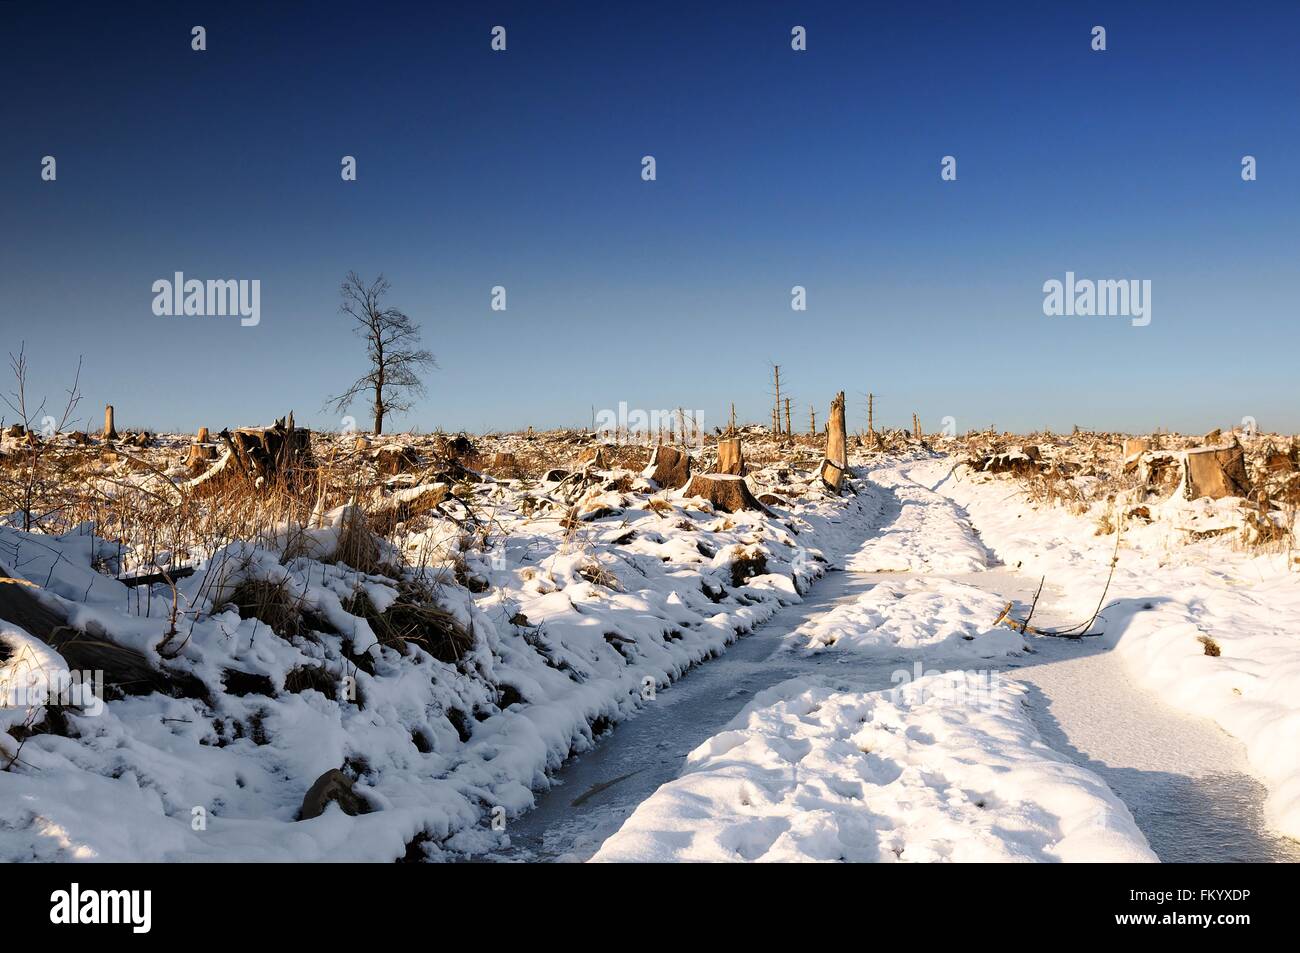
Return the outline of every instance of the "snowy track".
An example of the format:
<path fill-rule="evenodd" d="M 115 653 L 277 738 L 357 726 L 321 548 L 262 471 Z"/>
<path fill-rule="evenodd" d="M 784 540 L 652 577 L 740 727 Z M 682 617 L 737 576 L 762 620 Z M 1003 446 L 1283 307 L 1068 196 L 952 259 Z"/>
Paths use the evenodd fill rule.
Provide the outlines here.
<path fill-rule="evenodd" d="M 510 822 L 501 847 L 486 860 L 587 860 L 626 824 L 604 853 L 620 857 L 614 847 L 636 833 L 640 843 L 653 843 L 656 826 L 671 812 L 672 785 L 693 750 L 726 728 L 756 694 L 795 677 L 810 677 L 841 691 L 867 692 L 893 688 L 899 669 L 996 669 L 1024 685 L 1028 717 L 1041 740 L 1058 754 L 1101 779 L 1126 806 L 1154 852 L 1164 861 L 1300 861 L 1300 844 L 1268 830 L 1263 808 L 1267 789 L 1249 773 L 1244 747 L 1209 720 L 1175 710 L 1129 677 L 1121 660 L 1103 640 L 1030 639 L 1031 652 L 1005 655 L 1007 629 L 991 633 L 988 608 L 1006 601 L 1030 602 L 1038 581 L 1001 566 L 982 568 L 993 561 L 961 508 L 931 489 L 946 475 L 943 464 L 920 463 L 876 470 L 870 480 L 883 501 L 880 524 L 843 561 L 846 569 L 823 578 L 803 603 L 785 608 L 714 661 L 696 667 L 592 749 L 566 763 L 534 810 Z M 1060 617 L 1052 608 L 1062 594 L 1045 589 L 1035 619 L 1045 625 L 1079 621 Z M 715 824 L 718 812 L 703 804 L 693 825 Z M 629 823 L 627 819 L 652 797 L 654 801 Z M 733 859 L 751 859 L 741 849 Z"/>

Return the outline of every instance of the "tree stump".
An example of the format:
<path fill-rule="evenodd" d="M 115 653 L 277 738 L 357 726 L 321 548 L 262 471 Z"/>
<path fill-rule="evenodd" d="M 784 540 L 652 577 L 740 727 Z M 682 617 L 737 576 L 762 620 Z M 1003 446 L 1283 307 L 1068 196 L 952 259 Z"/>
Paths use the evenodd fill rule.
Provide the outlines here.
<path fill-rule="evenodd" d="M 377 468 L 382 474 L 395 475 L 415 469 L 419 466 L 419 458 L 415 451 L 409 447 L 391 445 L 378 448 L 371 456 Z"/>
<path fill-rule="evenodd" d="M 743 475 L 745 470 L 741 441 L 739 437 L 731 437 L 727 438 L 720 438 L 718 442 L 718 461 L 717 472 L 722 474 Z"/>
<path fill-rule="evenodd" d="M 514 479 L 519 477 L 522 472 L 516 455 L 511 452 L 496 452 L 487 468 L 490 475 L 499 479 Z"/>
<path fill-rule="evenodd" d="M 693 475 L 685 491 L 687 497 L 701 497 L 709 501 L 715 509 L 730 513 L 742 510 L 752 510 L 768 512 L 765 506 L 754 497 L 742 475 L 711 473 Z"/>
<path fill-rule="evenodd" d="M 1150 442 L 1144 438 L 1126 438 L 1123 444 L 1123 459 L 1122 468 L 1125 473 L 1131 472 L 1137 469 L 1140 457 L 1150 448 Z"/>
<path fill-rule="evenodd" d="M 1266 449 L 1264 456 L 1264 469 L 1269 472 L 1276 473 L 1285 473 L 1296 472 L 1296 462 L 1291 454 L 1282 452 L 1271 445 Z"/>
<path fill-rule="evenodd" d="M 604 470 L 609 469 L 609 467 L 602 447 L 589 447 L 581 451 L 577 459 L 578 468 L 589 467 L 600 470 Z"/>
<path fill-rule="evenodd" d="M 655 450 L 643 474 L 646 478 L 654 481 L 659 487 L 667 489 L 678 489 L 686 485 L 691 475 L 689 455 L 670 446 L 659 446 Z"/>
<path fill-rule="evenodd" d="M 837 493 L 840 491 L 846 471 L 825 458 L 820 465 L 817 474 L 827 487 Z"/>
<path fill-rule="evenodd" d="M 114 410 L 113 405 L 106 405 L 105 411 L 103 439 L 106 441 L 113 441 L 119 438 L 114 426 Z"/>
<path fill-rule="evenodd" d="M 1187 451 L 1185 455 L 1186 495 L 1188 499 L 1239 497 L 1246 498 L 1250 496 L 1251 484 L 1245 467 L 1244 450 L 1239 444 L 1226 448 L 1201 448 Z"/>
<path fill-rule="evenodd" d="M 198 442 L 194 442 L 190 446 L 184 465 L 192 471 L 198 471 L 204 469 L 219 456 L 215 445 Z"/>
<path fill-rule="evenodd" d="M 255 428 L 240 428 L 234 431 L 224 430 L 218 435 L 226 447 L 233 469 L 252 481 L 263 480 L 267 486 L 276 481 L 302 481 L 311 477 L 315 465 L 311 447 L 311 432 L 304 428 L 290 428 L 281 420 L 271 427 Z"/>
<path fill-rule="evenodd" d="M 845 417 L 845 395 L 841 390 L 831 402 L 827 431 L 827 444 L 825 458 L 819 470 L 819 475 L 826 485 L 836 493 L 840 491 L 847 468 L 847 435 Z"/>

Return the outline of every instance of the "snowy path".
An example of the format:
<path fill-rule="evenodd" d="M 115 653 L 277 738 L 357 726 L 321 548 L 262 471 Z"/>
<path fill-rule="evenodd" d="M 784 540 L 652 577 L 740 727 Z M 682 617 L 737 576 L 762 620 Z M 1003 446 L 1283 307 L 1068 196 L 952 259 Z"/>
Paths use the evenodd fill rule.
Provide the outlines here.
<path fill-rule="evenodd" d="M 1121 661 L 1098 640 L 1032 639 L 1033 654 L 955 660 L 932 645 L 849 646 L 808 653 L 791 633 L 861 599 L 879 585 L 904 581 L 920 590 L 908 598 L 942 597 L 958 582 L 1005 600 L 1029 603 L 1037 582 L 1004 567 L 982 568 L 988 556 L 961 508 L 922 485 L 942 477 L 943 470 L 932 463 L 875 470 L 871 481 L 886 500 L 881 524 L 845 562 L 846 570 L 825 576 L 803 603 L 785 609 L 734 645 L 719 659 L 697 667 L 593 749 L 565 764 L 534 810 L 508 824 L 508 845 L 487 860 L 587 860 L 650 795 L 679 774 L 687 753 L 724 728 L 756 693 L 795 676 L 816 674 L 863 692 L 891 688 L 894 672 L 914 666 L 1005 670 L 1029 687 L 1030 717 L 1043 740 L 1053 749 L 1102 778 L 1125 804 L 1162 861 L 1300 861 L 1300 843 L 1270 833 L 1263 820 L 1264 787 L 1248 773 L 1244 747 L 1212 722 L 1176 711 L 1130 680 Z M 1055 593 L 1045 589 L 1035 620 L 1047 625 L 1078 621 L 1052 617 Z"/>

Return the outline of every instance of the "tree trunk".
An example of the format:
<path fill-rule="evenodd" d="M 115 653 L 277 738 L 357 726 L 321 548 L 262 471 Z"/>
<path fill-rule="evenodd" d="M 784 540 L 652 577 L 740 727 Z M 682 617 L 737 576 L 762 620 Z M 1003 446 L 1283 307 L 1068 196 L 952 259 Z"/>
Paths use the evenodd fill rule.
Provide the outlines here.
<path fill-rule="evenodd" d="M 830 410 L 826 458 L 842 470 L 847 469 L 847 437 L 845 415 L 845 395 L 841 390 L 832 402 Z"/>
<path fill-rule="evenodd" d="M 831 404 L 827 430 L 827 446 L 825 458 L 819 470 L 819 475 L 828 487 L 838 493 L 841 487 L 844 475 L 847 469 L 847 437 L 845 417 L 845 395 L 841 390 L 833 400 Z"/>
<path fill-rule="evenodd" d="M 21 582 L 0 582 L 0 618 L 17 626 L 54 649 L 63 657 L 70 671 L 102 671 L 105 688 L 113 688 L 125 694 L 146 694 L 153 691 L 175 694 L 179 683 L 192 695 L 202 692 L 202 688 L 193 677 L 169 674 L 155 668 L 146 656 L 135 650 L 111 642 L 106 635 L 93 635 L 68 626 L 62 612 L 48 605 L 35 594 L 38 588 Z M 0 577 L 10 579 L 9 570 L 0 565 Z"/>

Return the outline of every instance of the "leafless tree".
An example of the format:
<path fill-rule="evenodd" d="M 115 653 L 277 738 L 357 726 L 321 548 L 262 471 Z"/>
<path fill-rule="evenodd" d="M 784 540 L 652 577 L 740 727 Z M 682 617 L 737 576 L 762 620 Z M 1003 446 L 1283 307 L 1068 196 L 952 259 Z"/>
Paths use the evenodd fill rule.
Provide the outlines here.
<path fill-rule="evenodd" d="M 1 399 L 16 416 L 18 445 L 13 454 L 18 466 L 11 469 L 0 482 L 0 502 L 13 507 L 22 519 L 22 528 L 30 532 L 38 521 L 35 511 L 40 504 L 50 505 L 51 486 L 46 464 L 47 455 L 55 448 L 58 436 L 69 424 L 81 397 L 79 390 L 80 360 L 61 415 L 57 418 L 46 414 L 45 400 L 32 412 L 27 399 L 27 362 L 24 343 L 16 356 L 10 352 L 10 367 L 15 380 L 15 390 Z"/>
<path fill-rule="evenodd" d="M 420 347 L 420 330 L 404 312 L 395 308 L 384 307 L 381 302 L 391 286 L 382 274 L 368 285 L 355 272 L 349 272 L 341 287 L 342 301 L 340 312 L 353 319 L 355 333 L 366 342 L 370 369 L 340 395 L 327 400 L 326 408 L 342 414 L 360 395 L 371 395 L 374 433 L 381 435 L 385 417 L 409 410 L 415 397 L 426 393 L 419 371 L 437 367 L 435 358 L 429 351 Z"/>

